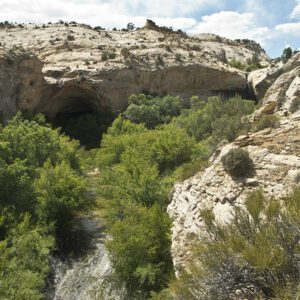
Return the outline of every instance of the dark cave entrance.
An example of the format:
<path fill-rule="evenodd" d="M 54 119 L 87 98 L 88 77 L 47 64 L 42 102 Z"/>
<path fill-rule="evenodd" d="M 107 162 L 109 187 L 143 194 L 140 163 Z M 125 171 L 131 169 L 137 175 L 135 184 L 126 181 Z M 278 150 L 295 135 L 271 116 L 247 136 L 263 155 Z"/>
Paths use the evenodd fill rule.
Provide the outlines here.
<path fill-rule="evenodd" d="M 113 121 L 114 116 L 111 110 L 107 107 L 99 105 L 99 100 L 93 95 L 85 91 L 73 89 L 72 91 L 66 91 L 57 97 L 56 97 L 54 102 L 59 104 L 56 107 L 56 112 L 52 113 L 52 117 L 49 117 L 50 123 L 56 128 L 60 127 L 62 132 L 68 136 L 79 141 L 81 145 L 88 149 L 99 147 L 102 134 L 106 131 Z"/>

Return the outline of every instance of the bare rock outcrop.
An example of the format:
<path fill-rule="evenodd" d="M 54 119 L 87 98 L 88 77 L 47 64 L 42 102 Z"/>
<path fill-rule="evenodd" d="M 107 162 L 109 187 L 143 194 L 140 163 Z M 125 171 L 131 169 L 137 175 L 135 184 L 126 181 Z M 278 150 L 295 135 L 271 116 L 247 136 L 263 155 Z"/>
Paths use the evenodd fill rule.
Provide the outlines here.
<path fill-rule="evenodd" d="M 1 59 L 1 72 L 5 70 L 2 74 L 16 74 L 9 78 L 2 75 L 2 84 L 6 86 L 9 79 L 11 84 L 15 83 L 14 92 L 0 92 L 2 109 L 7 116 L 11 116 L 13 112 L 19 109 L 34 112 L 43 112 L 51 116 L 67 111 L 76 112 L 84 109 L 93 110 L 100 110 L 107 106 L 116 112 L 126 108 L 128 96 L 134 93 L 144 92 L 179 95 L 186 99 L 194 94 L 204 98 L 221 92 L 225 93 L 246 92 L 248 85 L 245 73 L 229 66 L 227 62 L 234 58 L 244 62 L 256 53 L 263 64 L 268 64 L 268 57 L 260 46 L 250 41 L 234 41 L 211 35 L 202 35 L 195 37 L 188 37 L 182 33 L 159 27 L 149 21 L 144 28 L 132 31 L 107 31 L 73 22 L 67 23 L 36 25 L 4 26 L 0 27 L 0 53 L 7 53 L 11 48 L 21 47 L 36 56 L 34 60 L 36 65 L 42 67 L 42 73 L 31 69 L 17 70 L 15 66 L 8 67 Z M 39 78 L 26 80 L 22 82 L 24 93 L 18 90 L 19 77 L 26 77 L 30 74 Z M 14 97 L 4 96 L 13 93 Z M 34 83 L 33 88 L 29 83 Z"/>
<path fill-rule="evenodd" d="M 200 234 L 203 224 L 199 211 L 204 208 L 212 208 L 218 220 L 226 222 L 230 220 L 233 207 L 237 204 L 243 204 L 247 194 L 254 189 L 261 188 L 267 195 L 277 197 L 284 196 L 300 183 L 300 105 L 294 107 L 293 111 L 289 111 L 293 100 L 300 98 L 299 61 L 300 55 L 296 55 L 287 65 L 282 66 L 277 72 L 278 78 L 272 78 L 273 84 L 271 84 L 262 100 L 262 106 L 255 114 L 256 118 L 262 114 L 277 114 L 280 118 L 280 124 L 278 128 L 267 128 L 258 132 L 238 137 L 234 142 L 218 149 L 210 161 L 210 166 L 202 172 L 200 172 L 193 177 L 181 183 L 176 184 L 172 193 L 171 202 L 168 207 L 168 212 L 173 221 L 172 238 L 172 251 L 175 268 L 178 273 L 189 258 L 189 244 L 191 237 Z M 237 147 L 247 150 L 254 164 L 254 170 L 252 176 L 237 178 L 233 178 L 226 173 L 220 159 L 231 149 Z"/>
<path fill-rule="evenodd" d="M 42 72 L 42 63 L 34 56 L 29 54 L 22 50 L 0 51 L 0 115 L 5 119 L 12 117 L 16 112 L 18 108 L 22 107 L 31 106 L 33 100 L 40 101 L 39 97 L 44 87 L 45 81 Z"/>
<path fill-rule="evenodd" d="M 181 269 L 188 257 L 188 249 L 190 237 L 197 235 L 201 232 L 202 221 L 199 211 L 204 208 L 212 208 L 217 218 L 221 221 L 228 221 L 233 207 L 236 203 L 243 203 L 247 194 L 252 190 L 260 187 L 269 195 L 277 197 L 284 195 L 292 189 L 295 185 L 300 183 L 300 114 L 295 114 L 293 118 L 282 120 L 280 128 L 274 129 L 266 129 L 259 132 L 241 136 L 233 143 L 225 146 L 217 151 L 212 159 L 210 167 L 182 183 L 176 184 L 173 191 L 171 202 L 168 207 L 168 212 L 173 221 L 172 235 L 173 235 L 172 249 L 174 264 L 177 271 Z M 245 178 L 234 179 L 224 171 L 221 161 L 221 157 L 231 149 L 238 147 L 247 149 L 254 164 L 254 172 L 253 176 Z"/>
<path fill-rule="evenodd" d="M 277 66 L 254 71 L 248 75 L 248 81 L 257 97 L 261 102 L 262 106 L 255 114 L 256 118 L 263 114 L 271 114 L 275 112 L 282 114 L 286 114 L 289 112 L 294 101 L 300 101 L 300 78 L 300 53 L 296 53 L 286 64 L 280 64 Z"/>

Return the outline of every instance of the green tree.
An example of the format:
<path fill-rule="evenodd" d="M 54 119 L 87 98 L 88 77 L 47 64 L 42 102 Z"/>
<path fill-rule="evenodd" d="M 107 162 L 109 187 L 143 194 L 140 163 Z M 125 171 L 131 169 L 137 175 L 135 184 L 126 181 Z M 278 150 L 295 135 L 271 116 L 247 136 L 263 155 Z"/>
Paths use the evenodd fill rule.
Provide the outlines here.
<path fill-rule="evenodd" d="M 284 62 L 286 62 L 292 57 L 293 53 L 292 48 L 290 47 L 286 47 L 283 51 L 281 58 Z"/>
<path fill-rule="evenodd" d="M 113 240 L 107 242 L 107 246 L 113 266 L 116 272 L 117 279 L 126 283 L 126 287 L 130 297 L 141 299 L 146 299 L 151 291 L 158 291 L 167 285 L 168 280 L 173 270 L 170 248 L 171 238 L 169 233 L 170 229 L 170 221 L 168 217 L 157 204 L 150 208 L 135 205 L 129 205 L 126 210 L 123 219 L 116 222 L 112 227 L 110 231 Z"/>
<path fill-rule="evenodd" d="M 87 200 L 85 184 L 82 180 L 70 166 L 65 162 L 59 163 L 54 168 L 48 160 L 44 165 L 40 172 L 39 177 L 34 181 L 34 186 L 37 196 L 37 201 L 36 210 L 40 220 L 43 221 L 47 224 L 54 224 L 58 236 L 66 233 L 65 226 L 68 226 L 70 221 L 76 212 L 77 211 L 87 205 Z"/>
<path fill-rule="evenodd" d="M 40 227 L 32 227 L 29 215 L 25 215 L 23 219 L 15 228 L 11 230 L 7 239 L 0 241 L 0 299 L 17 300 L 30 299 L 34 300 L 43 299 L 44 297 L 41 291 L 45 284 L 45 279 L 49 270 L 48 260 L 50 252 L 54 244 L 54 239 L 50 236 Z"/>
<path fill-rule="evenodd" d="M 156 97 L 149 95 L 141 94 L 130 96 L 129 101 L 129 105 L 127 109 L 124 113 L 124 117 L 136 123 L 142 123 L 148 128 L 153 128 L 159 124 L 168 123 L 172 117 L 180 115 L 181 112 L 184 106 L 183 100 L 178 97 L 174 97 L 169 95 L 164 97 Z"/>

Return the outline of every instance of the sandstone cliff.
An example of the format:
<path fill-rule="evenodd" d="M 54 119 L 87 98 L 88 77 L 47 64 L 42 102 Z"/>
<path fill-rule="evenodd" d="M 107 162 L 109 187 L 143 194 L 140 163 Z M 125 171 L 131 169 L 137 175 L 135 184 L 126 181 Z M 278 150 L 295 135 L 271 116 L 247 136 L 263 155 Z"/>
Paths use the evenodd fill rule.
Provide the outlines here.
<path fill-rule="evenodd" d="M 51 116 L 61 112 L 88 110 L 100 110 L 107 106 L 116 112 L 126 107 L 128 96 L 134 93 L 146 91 L 161 94 L 167 93 L 187 98 L 193 95 L 205 97 L 220 92 L 225 93 L 246 92 L 248 83 L 246 73 L 229 66 L 227 62 L 234 58 L 243 62 L 257 54 L 263 65 L 268 65 L 268 57 L 259 45 L 247 40 L 233 41 L 213 35 L 202 35 L 194 37 L 188 37 L 181 32 L 175 32 L 161 28 L 150 22 L 143 28 L 132 32 L 116 31 L 106 31 L 73 22 L 69 23 L 62 22 L 57 24 L 37 25 L 9 25 L 0 27 L 0 73 L 1 79 L 0 106 L 5 116 L 10 116 L 16 110 L 28 110 L 34 112 L 43 112 Z M 11 67 L 5 62 L 5 56 L 8 51 L 15 54 L 15 62 Z M 30 53 L 31 58 L 26 60 L 26 53 Z"/>
<path fill-rule="evenodd" d="M 253 114 L 255 119 L 264 114 L 277 114 L 280 118 L 280 126 L 274 129 L 269 128 L 253 133 L 238 137 L 234 142 L 218 149 L 210 161 L 210 165 L 207 169 L 182 183 L 176 184 L 172 193 L 171 202 L 168 207 L 168 211 L 173 221 L 173 235 L 172 250 L 175 267 L 177 272 L 181 270 L 189 256 L 187 252 L 191 236 L 196 236 L 201 232 L 202 220 L 199 213 L 200 209 L 207 208 L 212 208 L 218 220 L 226 222 L 230 219 L 230 214 L 234 205 L 243 203 L 248 193 L 254 189 L 261 188 L 268 196 L 280 197 L 291 191 L 293 187 L 300 184 L 300 110 L 299 61 L 300 57 L 297 53 L 286 65 L 272 69 L 255 71 L 255 74 L 249 74 L 258 82 L 262 82 L 259 89 L 265 95 L 261 101 L 261 108 Z M 254 171 L 253 176 L 234 179 L 224 171 L 221 159 L 229 150 L 236 147 L 247 149 L 254 164 Z"/>

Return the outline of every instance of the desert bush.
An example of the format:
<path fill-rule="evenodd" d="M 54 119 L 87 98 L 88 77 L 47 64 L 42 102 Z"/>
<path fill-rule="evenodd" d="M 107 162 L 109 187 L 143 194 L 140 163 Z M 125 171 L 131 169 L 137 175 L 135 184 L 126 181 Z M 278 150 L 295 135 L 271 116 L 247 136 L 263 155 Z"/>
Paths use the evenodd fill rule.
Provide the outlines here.
<path fill-rule="evenodd" d="M 182 62 L 183 58 L 181 53 L 176 53 L 175 56 L 175 61 L 180 62 Z"/>
<path fill-rule="evenodd" d="M 279 125 L 279 119 L 277 116 L 273 115 L 262 115 L 261 117 L 252 124 L 251 129 L 252 131 L 257 132 L 266 128 L 277 128 Z"/>
<path fill-rule="evenodd" d="M 234 68 L 241 70 L 245 70 L 247 66 L 245 66 L 247 65 L 238 60 L 234 58 L 233 59 L 229 61 L 229 65 Z"/>
<path fill-rule="evenodd" d="M 299 279 L 300 219 L 300 189 L 298 188 L 292 194 L 280 199 L 269 199 L 259 190 L 249 194 L 243 206 L 234 206 L 231 222 L 226 224 L 220 223 L 216 220 L 212 210 L 202 210 L 201 215 L 205 224 L 204 229 L 198 240 L 197 238 L 192 249 L 193 256 L 185 272 L 182 272 L 178 280 L 170 286 L 175 299 L 212 299 L 296 299 L 299 295 Z"/>
<path fill-rule="evenodd" d="M 257 54 L 254 54 L 251 59 L 247 59 L 247 61 L 248 62 L 244 63 L 234 58 L 230 61 L 229 60 L 229 64 L 230 66 L 243 71 L 250 72 L 254 70 L 259 69 L 263 67 L 260 62 Z"/>
<path fill-rule="evenodd" d="M 171 45 L 165 45 L 165 50 L 169 52 L 172 52 L 172 50 L 170 46 Z"/>
<path fill-rule="evenodd" d="M 115 59 L 116 57 L 116 53 L 112 52 L 110 52 L 107 54 L 109 59 Z"/>
<path fill-rule="evenodd" d="M 149 95 L 141 94 L 136 95 L 132 95 L 129 99 L 129 105 L 127 109 L 124 113 L 124 117 L 136 123 L 141 123 L 145 124 L 149 128 L 153 128 L 159 124 L 167 123 L 170 122 L 173 116 L 178 116 L 182 110 L 184 106 L 183 100 L 178 97 L 169 96 L 161 97 L 156 97 Z"/>
<path fill-rule="evenodd" d="M 108 57 L 107 53 L 102 53 L 101 57 L 101 61 L 107 61 L 108 59 Z"/>
<path fill-rule="evenodd" d="M 255 109 L 255 105 L 253 101 L 244 100 L 239 97 L 231 98 L 227 100 L 223 100 L 219 97 L 210 97 L 207 103 L 206 103 L 197 97 L 191 97 L 191 110 L 183 110 L 181 115 L 172 120 L 174 125 L 185 128 L 190 135 L 196 138 L 197 141 L 204 140 L 210 136 L 212 136 L 212 143 L 216 146 L 220 141 L 225 139 L 230 142 L 234 140 L 238 135 L 249 131 L 250 123 L 248 119 L 244 119 L 243 116 L 251 114 Z"/>
<path fill-rule="evenodd" d="M 191 46 L 191 49 L 195 51 L 200 51 L 200 46 L 195 44 Z"/>
<path fill-rule="evenodd" d="M 155 291 L 159 291 L 166 286 L 170 275 L 173 270 L 172 259 L 169 251 L 171 240 L 169 233 L 171 223 L 168 217 L 162 209 L 157 205 L 148 208 L 140 206 L 134 206 L 132 205 L 125 210 L 123 219 L 116 222 L 111 228 L 110 233 L 114 238 L 106 243 L 118 280 L 125 283 L 127 291 L 131 299 L 149 299 L 150 292 Z"/>
<path fill-rule="evenodd" d="M 161 55 L 158 55 L 156 60 L 156 64 L 159 66 L 164 66 L 165 63 L 164 62 L 163 57 L 162 59 Z"/>
<path fill-rule="evenodd" d="M 292 102 L 289 110 L 290 110 L 291 113 L 295 113 L 296 111 L 300 109 L 300 98 L 295 98 Z"/>
<path fill-rule="evenodd" d="M 68 41 L 74 41 L 75 39 L 76 38 L 72 35 L 68 35 L 67 38 Z"/>
<path fill-rule="evenodd" d="M 86 204 L 87 196 L 85 184 L 80 174 L 79 160 L 77 154 L 79 144 L 60 134 L 58 130 L 51 129 L 50 125 L 45 122 L 45 118 L 40 115 L 28 120 L 19 113 L 5 126 L 0 128 L 0 253 L 0 299 L 40 299 L 44 298 L 42 294 L 45 284 L 49 269 L 49 256 L 55 244 L 58 250 L 60 245 L 60 238 L 64 239 L 70 233 L 63 230 L 76 213 Z"/>
<path fill-rule="evenodd" d="M 125 60 L 129 58 L 131 53 L 130 52 L 128 48 L 122 48 L 121 53 L 121 54 L 124 58 Z"/>
<path fill-rule="evenodd" d="M 239 148 L 236 148 L 232 149 L 221 158 L 222 163 L 225 171 L 231 175 L 234 176 L 241 176 L 245 175 L 251 171 L 252 167 L 252 161 L 247 151 Z"/>

